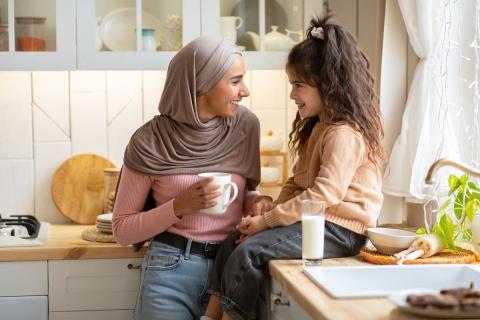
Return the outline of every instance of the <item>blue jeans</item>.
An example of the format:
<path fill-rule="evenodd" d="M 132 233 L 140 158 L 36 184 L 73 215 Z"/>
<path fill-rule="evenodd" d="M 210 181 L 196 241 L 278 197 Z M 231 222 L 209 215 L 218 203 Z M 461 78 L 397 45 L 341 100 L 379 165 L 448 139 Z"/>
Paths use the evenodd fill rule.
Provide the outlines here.
<path fill-rule="evenodd" d="M 223 310 L 234 319 L 254 319 L 258 317 L 257 306 L 264 283 L 269 278 L 267 264 L 272 259 L 301 259 L 302 254 L 301 221 L 287 226 L 268 229 L 249 238 L 237 246 L 234 241 L 240 236 L 238 232 L 231 233 L 222 244 L 216 257 L 212 280 L 209 292 L 220 296 Z M 325 221 L 324 258 L 346 257 L 356 255 L 365 244 L 367 238 L 333 223 Z"/>
<path fill-rule="evenodd" d="M 146 253 L 142 264 L 141 281 L 134 317 L 136 320 L 175 319 L 184 320 L 199 319 L 206 309 L 209 295 L 207 292 L 213 267 L 213 259 L 208 259 L 201 255 L 190 254 L 190 240 L 185 251 L 156 241 L 152 241 Z"/>

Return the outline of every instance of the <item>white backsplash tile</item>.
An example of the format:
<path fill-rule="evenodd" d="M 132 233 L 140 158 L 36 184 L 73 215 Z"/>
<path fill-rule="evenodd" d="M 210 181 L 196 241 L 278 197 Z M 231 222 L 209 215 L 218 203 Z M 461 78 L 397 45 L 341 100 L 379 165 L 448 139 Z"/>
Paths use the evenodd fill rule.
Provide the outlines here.
<path fill-rule="evenodd" d="M 58 142 L 60 143 L 35 143 L 35 206 L 36 217 L 42 221 L 48 221 L 52 223 L 68 223 L 71 221 L 61 214 L 56 207 L 53 201 L 51 193 L 51 183 L 53 175 L 60 165 L 71 156 L 71 147 L 69 142 L 64 143 Z"/>
<path fill-rule="evenodd" d="M 143 71 L 143 122 L 147 122 L 156 115 L 159 114 L 158 109 L 159 102 L 162 94 L 165 83 L 166 77 L 166 71 Z"/>
<path fill-rule="evenodd" d="M 70 141 L 69 124 L 68 129 L 66 132 L 57 122 L 52 119 L 49 114 L 46 114 L 44 110 L 40 108 L 33 104 L 33 117 L 34 139 L 35 142 L 43 142 L 66 141 Z"/>
<path fill-rule="evenodd" d="M 69 137 L 70 133 L 69 88 L 69 73 L 66 71 L 59 71 L 55 72 L 32 72 L 33 97 L 34 113 L 34 137 L 35 141 L 55 141 L 64 140 Z M 38 111 L 43 114 L 43 117 L 39 116 L 35 117 Z"/>
<path fill-rule="evenodd" d="M 141 71 L 107 71 L 107 83 L 106 87 L 107 97 L 107 120 L 109 124 L 112 120 L 119 116 L 127 106 L 131 106 L 133 103 L 141 111 L 142 96 L 141 98 L 142 76 Z"/>
<path fill-rule="evenodd" d="M 252 73 L 251 96 L 251 104 L 253 109 L 285 109 L 286 105 L 286 85 L 285 80 L 286 76 L 284 70 L 255 70 L 250 73 Z"/>
<path fill-rule="evenodd" d="M 0 72 L 0 159 L 29 158 L 33 158 L 32 131 L 32 118 L 31 95 L 31 77 L 29 72 Z"/>
<path fill-rule="evenodd" d="M 131 101 L 131 103 L 124 108 L 122 112 L 108 125 L 108 159 L 113 162 L 118 166 L 122 166 L 125 148 L 129 141 L 131 136 L 137 128 L 139 128 L 142 124 L 142 113 L 141 106 L 139 106 L 140 101 Z"/>
<path fill-rule="evenodd" d="M 32 96 L 31 94 L 32 90 L 31 83 L 31 72 L 0 72 L 0 105 L 30 104 L 32 100 Z"/>
<path fill-rule="evenodd" d="M 99 92 L 81 93 L 71 92 L 71 133 L 72 155 L 87 153 L 91 153 L 107 157 L 107 126 L 105 92 Z"/>
<path fill-rule="evenodd" d="M 34 214 L 34 183 L 33 170 L 34 160 L 18 159 L 16 160 L 0 160 L 0 213 L 4 212 L 10 214 Z"/>
<path fill-rule="evenodd" d="M 106 88 L 105 89 L 106 81 L 106 71 L 71 71 L 70 74 L 70 85 L 71 91 L 76 92 L 105 92 Z"/>

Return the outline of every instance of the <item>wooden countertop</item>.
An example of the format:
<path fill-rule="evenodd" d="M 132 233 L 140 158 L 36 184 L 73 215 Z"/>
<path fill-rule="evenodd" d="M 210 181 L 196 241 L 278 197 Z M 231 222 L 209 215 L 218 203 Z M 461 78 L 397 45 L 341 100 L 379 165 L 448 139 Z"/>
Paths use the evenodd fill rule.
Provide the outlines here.
<path fill-rule="evenodd" d="M 124 246 L 114 243 L 103 243 L 86 241 L 81 238 L 81 233 L 85 228 L 92 227 L 89 225 L 51 225 L 49 230 L 48 237 L 46 244 L 42 246 L 30 247 L 6 247 L 0 248 L 0 261 L 18 261 L 53 260 L 99 259 L 128 258 L 142 258 L 146 250 L 146 246 L 139 252 L 134 252 L 132 246 Z"/>
<path fill-rule="evenodd" d="M 336 320 L 340 319 L 359 320 L 369 319 L 370 320 L 410 320 L 425 319 L 410 315 L 399 310 L 390 302 L 385 298 L 335 299 L 332 298 L 308 278 L 302 271 L 302 264 L 301 260 L 272 260 L 269 264 L 269 270 L 271 275 L 301 307 L 301 308 L 315 320 Z M 367 263 L 363 262 L 357 257 L 349 257 L 351 258 L 328 259 L 323 260 L 324 265 L 340 266 L 357 265 L 367 265 Z"/>

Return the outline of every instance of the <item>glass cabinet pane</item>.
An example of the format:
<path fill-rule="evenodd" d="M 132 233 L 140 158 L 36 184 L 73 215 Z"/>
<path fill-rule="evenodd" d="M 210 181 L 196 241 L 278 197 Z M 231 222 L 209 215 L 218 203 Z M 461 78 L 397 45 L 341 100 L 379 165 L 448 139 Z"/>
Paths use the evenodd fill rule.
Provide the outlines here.
<path fill-rule="evenodd" d="M 97 51 L 137 51 L 136 40 L 136 0 L 96 0 L 96 22 L 95 47 Z"/>
<path fill-rule="evenodd" d="M 56 0 L 14 0 L 14 20 L 15 47 L 16 51 L 56 51 Z"/>
<path fill-rule="evenodd" d="M 269 51 L 288 51 L 296 43 L 303 39 L 304 29 L 304 0 L 222 0 L 220 11 L 220 23 L 219 30 L 221 36 L 234 40 L 236 44 L 244 48 L 248 51 L 259 51 L 261 47 L 260 31 L 261 33 L 260 23 L 264 23 L 264 50 Z M 260 16 L 260 6 L 264 5 L 264 17 Z"/>
<path fill-rule="evenodd" d="M 182 28 L 182 0 L 143 0 L 142 7 L 144 11 L 150 13 L 142 21 L 142 47 L 143 51 L 153 51 L 154 44 L 159 51 L 178 51 L 182 46 L 183 41 Z"/>
<path fill-rule="evenodd" d="M 289 51 L 293 45 L 302 40 L 304 33 L 303 0 L 265 0 L 265 50 L 268 51 Z"/>
<path fill-rule="evenodd" d="M 175 51 L 181 48 L 182 44 L 182 0 L 143 0 L 141 3 L 142 8 L 141 23 L 142 29 L 140 34 L 142 47 L 137 49 L 137 41 L 136 0 L 96 0 L 96 7 L 97 26 L 96 45 L 97 51 Z"/>
<path fill-rule="evenodd" d="M 9 50 L 9 46 L 8 42 L 9 40 L 8 15 L 8 4 L 7 0 L 0 0 L 0 51 L 7 51 Z"/>
<path fill-rule="evenodd" d="M 233 41 L 242 49 L 249 51 L 254 51 L 259 50 L 259 0 L 222 0 L 220 10 L 220 27 L 219 25 L 220 36 L 231 39 Z"/>

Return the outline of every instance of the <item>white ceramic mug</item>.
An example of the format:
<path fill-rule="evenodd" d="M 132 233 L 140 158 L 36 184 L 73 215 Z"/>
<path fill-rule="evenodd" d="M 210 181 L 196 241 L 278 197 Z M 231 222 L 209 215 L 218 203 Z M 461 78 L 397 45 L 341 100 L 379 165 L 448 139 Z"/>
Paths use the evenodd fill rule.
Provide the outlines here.
<path fill-rule="evenodd" d="M 241 17 L 235 16 L 224 16 L 220 17 L 220 32 L 221 36 L 230 40 L 234 43 L 236 43 L 237 37 L 237 30 L 241 27 L 243 23 L 243 19 Z"/>
<path fill-rule="evenodd" d="M 231 175 L 227 173 L 215 172 L 208 172 L 206 173 L 202 173 L 198 175 L 200 179 L 211 177 L 213 177 L 213 183 L 218 184 L 220 188 L 221 195 L 212 201 L 216 201 L 216 205 L 210 208 L 204 209 L 200 209 L 201 213 L 208 214 L 221 214 L 225 213 L 228 207 L 236 198 L 238 194 L 238 188 L 236 184 L 231 181 Z M 231 189 L 233 189 L 233 195 L 231 195 Z"/>

